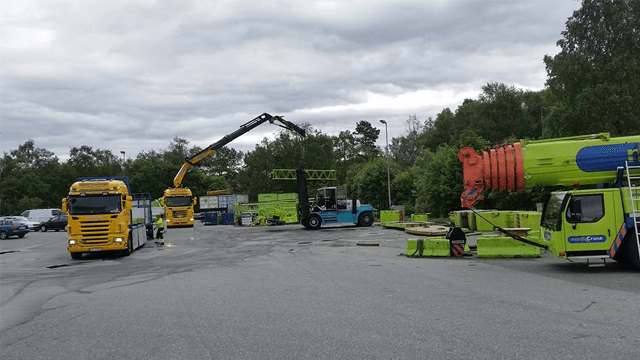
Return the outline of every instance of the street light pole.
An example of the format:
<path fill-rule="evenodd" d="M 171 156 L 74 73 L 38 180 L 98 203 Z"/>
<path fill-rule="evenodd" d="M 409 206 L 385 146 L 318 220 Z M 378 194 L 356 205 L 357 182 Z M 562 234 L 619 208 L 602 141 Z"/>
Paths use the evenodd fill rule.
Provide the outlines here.
<path fill-rule="evenodd" d="M 387 123 L 384 119 L 379 121 L 385 125 L 386 149 L 386 152 L 385 150 L 386 155 L 387 165 L 387 170 L 388 190 L 388 198 L 389 208 L 390 210 L 392 205 L 391 196 L 390 178 L 389 159 L 389 153 L 388 134 L 388 130 Z"/>
<path fill-rule="evenodd" d="M 122 153 L 123 159 L 123 166 L 126 160 L 125 159 L 125 151 L 120 151 L 121 155 Z"/>

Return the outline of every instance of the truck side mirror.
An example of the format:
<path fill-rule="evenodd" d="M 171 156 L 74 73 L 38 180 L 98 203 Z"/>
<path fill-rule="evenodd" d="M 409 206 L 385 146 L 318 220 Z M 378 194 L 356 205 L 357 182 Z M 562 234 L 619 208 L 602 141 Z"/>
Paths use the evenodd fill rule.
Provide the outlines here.
<path fill-rule="evenodd" d="M 62 209 L 63 213 L 68 214 L 68 211 L 67 198 L 63 198 L 62 201 Z"/>
<path fill-rule="evenodd" d="M 131 211 L 132 207 L 132 200 L 133 200 L 132 196 L 128 196 L 130 195 L 126 196 L 125 206 L 125 210 L 128 212 Z"/>
<path fill-rule="evenodd" d="M 198 203 L 197 198 L 198 197 L 193 197 L 193 205 L 196 205 Z"/>

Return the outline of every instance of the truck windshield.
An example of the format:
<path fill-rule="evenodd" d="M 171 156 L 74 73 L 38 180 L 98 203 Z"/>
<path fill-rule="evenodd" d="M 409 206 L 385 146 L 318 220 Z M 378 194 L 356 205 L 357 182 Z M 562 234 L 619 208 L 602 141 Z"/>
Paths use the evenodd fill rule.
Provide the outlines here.
<path fill-rule="evenodd" d="M 69 211 L 70 215 L 106 214 L 121 213 L 121 196 L 116 194 L 113 195 L 77 196 L 70 197 L 68 201 Z"/>
<path fill-rule="evenodd" d="M 183 196 L 181 197 L 167 197 L 165 200 L 167 208 L 168 207 L 190 206 L 191 206 L 192 202 L 192 198 L 188 196 Z"/>
<path fill-rule="evenodd" d="M 566 192 L 558 192 L 556 193 L 552 193 L 544 209 L 542 216 L 542 223 L 543 227 L 553 231 L 557 231 L 561 230 L 562 218 L 562 208 L 566 194 Z"/>

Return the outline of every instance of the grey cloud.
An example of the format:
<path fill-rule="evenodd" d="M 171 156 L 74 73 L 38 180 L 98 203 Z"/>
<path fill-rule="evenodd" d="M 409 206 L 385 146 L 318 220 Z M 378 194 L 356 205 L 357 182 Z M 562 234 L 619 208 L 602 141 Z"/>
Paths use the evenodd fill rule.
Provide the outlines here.
<path fill-rule="evenodd" d="M 271 2 L 234 1 L 230 2 L 201 2 L 167 1 L 124 3 L 117 2 L 56 4 L 35 0 L 34 11 L 17 12 L 13 23 L 0 25 L 0 33 L 11 33 L 15 27 L 34 28 L 51 33 L 51 39 L 28 47 L 0 47 L 2 89 L 0 93 L 1 151 L 8 152 L 33 137 L 37 145 L 65 157 L 70 147 L 84 145 L 127 152 L 131 157 L 141 151 L 164 149 L 175 135 L 203 147 L 263 112 L 288 115 L 293 122 L 311 122 L 315 128 L 336 136 L 340 129 L 354 129 L 356 120 L 390 118 L 390 137 L 403 134 L 405 118 L 415 113 L 421 120 L 455 104 L 411 104 L 405 109 L 345 110 L 316 113 L 313 109 L 366 102 L 370 93 L 398 96 L 406 92 L 426 90 L 481 93 L 480 87 L 491 80 L 531 88 L 542 88 L 544 80 L 543 54 L 552 52 L 565 22 L 579 3 L 564 1 L 378 1 L 304 2 L 275 0 Z M 269 136 L 276 130 L 264 126 L 254 132 L 258 136 Z M 26 123 L 37 130 L 24 131 Z M 8 43 L 21 43 L 17 37 Z M 298 120 L 294 114 L 306 114 Z"/>

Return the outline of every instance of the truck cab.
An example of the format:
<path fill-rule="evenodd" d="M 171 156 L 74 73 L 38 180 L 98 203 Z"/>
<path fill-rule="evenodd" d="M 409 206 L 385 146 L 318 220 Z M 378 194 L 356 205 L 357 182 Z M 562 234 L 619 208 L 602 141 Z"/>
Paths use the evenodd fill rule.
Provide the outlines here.
<path fill-rule="evenodd" d="M 552 193 L 544 209 L 541 220 L 542 239 L 552 253 L 561 258 L 572 260 L 603 261 L 609 258 L 621 261 L 631 260 L 635 264 L 640 267 L 638 260 L 638 251 L 635 239 L 626 238 L 634 234 L 633 226 L 633 219 L 629 216 L 634 213 L 629 207 L 631 206 L 628 188 L 613 188 L 561 191 Z M 616 243 L 624 245 L 624 251 L 617 251 Z"/>
<path fill-rule="evenodd" d="M 67 249 L 73 259 L 80 259 L 84 253 L 107 251 L 119 251 L 127 255 L 136 249 L 144 245 L 152 228 L 151 207 L 151 196 L 147 194 L 131 194 L 127 177 L 107 177 L 105 178 L 79 178 L 70 188 L 68 196 L 62 200 L 62 211 L 68 215 L 68 223 L 67 227 L 68 237 Z"/>
<path fill-rule="evenodd" d="M 195 210 L 196 198 L 192 196 L 191 190 L 187 188 L 169 188 L 164 191 L 163 202 L 166 218 L 166 227 L 190 226 L 194 226 L 195 220 Z"/>

